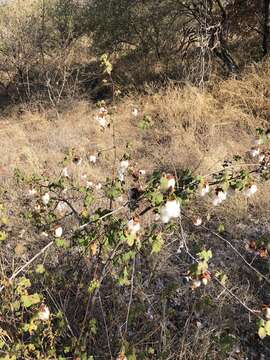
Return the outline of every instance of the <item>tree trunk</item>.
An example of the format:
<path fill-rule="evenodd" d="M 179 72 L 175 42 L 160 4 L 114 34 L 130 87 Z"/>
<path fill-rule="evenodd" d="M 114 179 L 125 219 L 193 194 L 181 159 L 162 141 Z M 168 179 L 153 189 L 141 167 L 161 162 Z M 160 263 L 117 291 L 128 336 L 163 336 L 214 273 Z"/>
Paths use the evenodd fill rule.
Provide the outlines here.
<path fill-rule="evenodd" d="M 264 56 L 269 55 L 270 53 L 270 0 L 264 0 L 264 21 L 263 40 L 263 52 Z"/>

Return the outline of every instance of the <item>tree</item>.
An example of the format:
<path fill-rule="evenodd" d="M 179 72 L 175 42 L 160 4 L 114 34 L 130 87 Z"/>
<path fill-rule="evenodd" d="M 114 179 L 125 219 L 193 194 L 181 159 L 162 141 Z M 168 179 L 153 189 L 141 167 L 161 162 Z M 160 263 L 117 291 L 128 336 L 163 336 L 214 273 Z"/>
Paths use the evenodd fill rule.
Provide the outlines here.
<path fill-rule="evenodd" d="M 270 51 L 270 0 L 264 0 L 264 21 L 263 40 L 263 52 L 264 56 L 269 55 Z"/>

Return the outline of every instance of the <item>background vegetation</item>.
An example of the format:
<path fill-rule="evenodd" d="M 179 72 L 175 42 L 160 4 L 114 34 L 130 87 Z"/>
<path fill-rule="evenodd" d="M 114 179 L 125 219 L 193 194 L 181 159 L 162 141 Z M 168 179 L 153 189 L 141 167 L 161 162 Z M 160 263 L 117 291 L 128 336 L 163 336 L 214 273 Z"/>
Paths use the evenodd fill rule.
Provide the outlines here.
<path fill-rule="evenodd" d="M 208 0 L 149 0 L 145 1 L 111 0 L 14 0 L 0 6 L 0 134 L 1 138 L 0 187 L 0 359 L 113 359 L 117 360 L 154 359 L 266 359 L 270 358 L 269 237 L 269 174 L 270 64 L 270 0 Z"/>

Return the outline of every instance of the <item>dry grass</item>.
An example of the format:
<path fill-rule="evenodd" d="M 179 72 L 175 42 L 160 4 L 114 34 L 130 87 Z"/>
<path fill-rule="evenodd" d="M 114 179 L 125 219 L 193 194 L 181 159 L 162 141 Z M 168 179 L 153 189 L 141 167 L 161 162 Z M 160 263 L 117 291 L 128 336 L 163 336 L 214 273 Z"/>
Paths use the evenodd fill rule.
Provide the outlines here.
<path fill-rule="evenodd" d="M 132 166 L 150 171 L 154 169 L 178 169 L 189 168 L 199 174 L 205 175 L 221 169 L 222 162 L 236 154 L 244 155 L 251 146 L 256 127 L 267 126 L 270 112 L 270 104 L 267 89 L 269 73 L 269 66 L 258 69 L 253 69 L 240 80 L 232 79 L 214 84 L 212 91 L 203 91 L 187 85 L 183 88 L 171 87 L 154 92 L 150 88 L 148 95 L 127 96 L 113 107 L 111 106 L 113 125 L 108 129 L 101 131 L 95 119 L 97 111 L 95 106 L 86 101 L 75 101 L 71 104 L 62 104 L 61 108 L 48 110 L 43 112 L 25 111 L 19 116 L 16 112 L 1 119 L 0 128 L 2 151 L 0 161 L 0 178 L 8 184 L 14 168 L 18 167 L 29 173 L 33 172 L 58 173 L 64 167 L 60 164 L 67 149 L 73 148 L 84 160 L 81 166 L 72 169 L 79 179 L 81 174 L 88 173 L 88 179 L 97 183 L 102 181 L 113 172 L 113 128 L 114 126 L 117 149 L 117 159 L 121 160 L 128 142 L 132 144 Z M 152 327 L 161 334 L 152 337 L 161 343 L 161 349 L 170 349 L 171 354 L 167 359 L 205 359 L 207 355 L 211 359 L 223 359 L 212 338 L 225 330 L 239 334 L 244 355 L 251 349 L 250 340 L 256 331 L 253 323 L 248 323 L 246 315 L 224 290 L 213 286 L 209 292 L 202 290 L 201 298 L 196 297 L 195 292 L 187 292 L 183 286 L 173 300 L 175 308 L 180 311 L 170 324 L 171 327 L 175 319 L 182 332 L 181 342 L 174 344 L 173 338 L 167 340 L 162 328 L 168 326 L 166 317 L 170 318 L 170 304 L 165 302 L 161 304 L 159 298 L 155 299 L 156 287 L 160 279 L 166 283 L 179 281 L 184 262 L 184 257 L 177 256 L 175 239 L 165 239 L 174 244 L 175 248 L 166 243 L 166 247 L 161 256 L 156 258 L 155 272 L 149 289 L 138 288 L 134 293 L 134 303 L 141 301 L 140 297 L 153 298 L 153 303 L 163 316 Z M 248 239 L 270 233 L 268 222 L 270 211 L 269 207 L 268 184 L 260 185 L 258 194 L 249 203 L 241 196 L 236 196 L 214 210 L 209 200 L 195 202 L 192 210 L 200 214 L 210 214 L 209 227 L 215 230 L 220 222 L 225 224 L 226 236 L 239 251 L 243 250 Z M 213 250 L 215 265 L 229 276 L 229 286 L 242 301 L 255 307 L 263 301 L 259 292 L 257 279 L 252 283 L 252 275 L 245 270 L 243 264 L 230 248 L 206 231 L 192 228 L 186 221 L 184 225 L 191 248 L 207 246 Z M 37 234 L 32 234 L 31 229 L 27 229 L 24 237 L 17 242 L 24 247 L 14 259 L 20 261 L 27 260 L 31 252 L 37 252 L 40 247 L 40 240 Z M 148 340 L 147 328 L 138 329 L 134 336 L 138 343 Z M 140 129 L 139 123 L 144 115 L 150 116 L 152 120 L 151 128 L 144 130 Z M 87 159 L 87 155 L 101 153 L 96 165 L 91 165 Z M 211 298 L 212 303 L 209 316 L 203 299 Z M 124 291 L 118 300 L 119 304 L 127 304 L 127 295 Z M 110 302 L 104 298 L 104 305 L 109 314 L 112 310 Z M 9 202 L 16 204 L 16 197 L 10 188 Z M 18 232 L 23 228 L 20 219 L 14 219 Z M 136 117 L 132 116 L 133 107 L 138 107 L 140 115 Z M 116 319 L 124 314 L 116 309 L 113 315 Z M 141 271 L 148 275 L 148 265 L 144 264 Z M 17 236 L 10 245 L 10 249 L 16 246 Z M 201 328 L 196 325 L 197 318 L 204 324 Z M 256 347 L 260 345 L 257 338 Z"/>
<path fill-rule="evenodd" d="M 213 91 L 203 91 L 191 86 L 186 86 L 181 89 L 173 86 L 145 96 L 131 96 L 125 98 L 113 108 L 113 118 L 116 134 L 117 147 L 119 156 L 123 153 L 126 143 L 131 142 L 133 147 L 134 155 L 133 159 L 139 166 L 150 170 L 154 167 L 172 166 L 192 169 L 206 174 L 219 168 L 221 162 L 234 154 L 245 152 L 250 146 L 256 127 L 267 125 L 270 110 L 269 91 L 269 65 L 261 69 L 254 69 L 240 80 L 232 79 L 218 83 L 214 87 Z M 10 172 L 13 168 L 22 166 L 29 170 L 39 170 L 45 166 L 52 170 L 61 159 L 66 148 L 75 148 L 79 152 L 88 154 L 112 147 L 112 128 L 102 133 L 95 120 L 96 108 L 85 101 L 75 101 L 71 105 L 63 107 L 62 111 L 51 110 L 46 112 L 31 112 L 27 111 L 20 115 L 15 114 L 1 119 L 0 126 L 2 149 L 2 155 L 0 161 L 2 172 Z M 147 130 L 141 130 L 137 125 L 144 114 L 151 115 L 153 126 Z M 96 166 L 94 173 L 104 176 L 103 170 L 107 168 L 110 161 L 110 151 L 103 154 L 105 162 L 101 161 L 100 166 Z M 131 112 L 133 107 L 138 107 L 140 114 L 139 118 L 132 117 Z"/>

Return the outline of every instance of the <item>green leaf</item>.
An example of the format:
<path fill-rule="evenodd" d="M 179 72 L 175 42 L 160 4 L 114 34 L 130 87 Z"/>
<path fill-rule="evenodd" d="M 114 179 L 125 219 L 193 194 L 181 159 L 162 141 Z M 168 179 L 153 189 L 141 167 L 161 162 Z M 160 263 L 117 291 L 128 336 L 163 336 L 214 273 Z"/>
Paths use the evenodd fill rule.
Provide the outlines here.
<path fill-rule="evenodd" d="M 19 281 L 17 285 L 17 287 L 24 288 L 29 288 L 31 285 L 31 283 L 29 279 L 24 277 L 21 277 L 19 280 Z"/>
<path fill-rule="evenodd" d="M 223 233 L 225 230 L 225 228 L 224 223 L 223 225 L 222 223 L 218 225 L 218 229 L 217 229 L 219 233 Z"/>
<path fill-rule="evenodd" d="M 115 183 L 106 190 L 106 195 L 110 200 L 114 200 L 121 196 L 122 192 L 122 186 L 120 182 L 121 181 L 115 181 Z"/>
<path fill-rule="evenodd" d="M 261 339 L 264 339 L 266 336 L 266 332 L 264 327 L 260 327 L 258 330 L 258 334 Z"/>
<path fill-rule="evenodd" d="M 153 206 L 159 206 L 163 201 L 163 194 L 160 192 L 159 191 L 155 191 L 155 192 L 150 193 L 150 199 Z"/>
<path fill-rule="evenodd" d="M 0 241 L 5 241 L 7 239 L 7 235 L 5 231 L 0 231 Z"/>
<path fill-rule="evenodd" d="M 38 264 L 35 271 L 37 272 L 35 273 L 42 274 L 45 272 L 45 268 L 44 268 L 43 264 Z"/>
<path fill-rule="evenodd" d="M 88 288 L 88 293 L 91 294 L 98 288 L 100 287 L 100 282 L 97 280 L 92 280 Z"/>
<path fill-rule="evenodd" d="M 201 260 L 205 261 L 206 262 L 210 261 L 208 260 L 212 258 L 212 251 L 210 250 L 204 250 L 198 253 L 197 254 Z"/>
<path fill-rule="evenodd" d="M 60 248 L 65 248 L 65 249 L 69 247 L 69 242 L 66 240 L 62 238 L 59 238 L 55 239 L 56 246 Z"/>
<path fill-rule="evenodd" d="M 155 254 L 159 253 L 164 243 L 164 241 L 161 235 L 162 234 L 159 234 L 155 236 L 152 239 L 152 249 L 151 254 Z"/>
<path fill-rule="evenodd" d="M 130 247 L 133 246 L 136 238 L 136 235 L 134 234 L 127 234 L 126 237 L 126 241 L 127 243 Z"/>
<path fill-rule="evenodd" d="M 41 300 L 39 294 L 35 293 L 36 294 L 28 295 L 22 295 L 21 297 L 21 301 L 23 305 L 27 308 L 32 306 L 33 305 L 38 304 Z"/>
<path fill-rule="evenodd" d="M 145 114 L 143 118 L 139 123 L 139 128 L 142 130 L 146 130 L 150 128 L 152 123 L 152 120 L 150 116 L 146 115 Z"/>
<path fill-rule="evenodd" d="M 89 322 L 89 324 L 90 332 L 94 335 L 98 334 L 97 333 L 97 323 L 96 319 L 91 319 Z"/>
<path fill-rule="evenodd" d="M 266 320 L 265 327 L 264 328 L 267 335 L 270 336 L 270 320 L 268 320 L 267 322 Z"/>
<path fill-rule="evenodd" d="M 95 199 L 93 195 L 94 194 L 88 193 L 85 197 L 84 202 L 84 206 L 87 207 L 91 206 L 93 203 Z"/>

